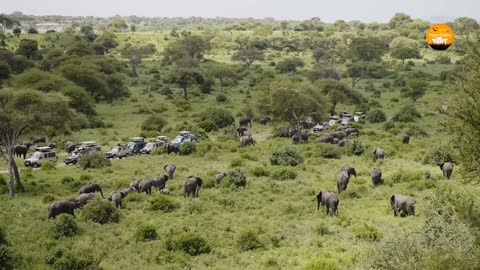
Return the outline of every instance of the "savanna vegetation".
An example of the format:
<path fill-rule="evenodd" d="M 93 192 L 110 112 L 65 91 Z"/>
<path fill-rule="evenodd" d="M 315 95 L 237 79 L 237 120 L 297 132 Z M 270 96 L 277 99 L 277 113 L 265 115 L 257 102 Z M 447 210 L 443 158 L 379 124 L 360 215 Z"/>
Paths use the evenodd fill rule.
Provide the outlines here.
<path fill-rule="evenodd" d="M 221 19 L 179 19 L 132 17 L 94 18 L 31 16 L 15 13 L 0 16 L 0 21 L 9 31 L 0 30 L 0 227 L 0 269 L 345 269 L 478 269 L 480 262 L 479 132 L 480 102 L 478 22 L 466 16 L 449 23 L 458 36 L 448 51 L 435 51 L 427 47 L 424 36 L 431 23 L 398 13 L 387 23 L 366 23 L 358 21 L 326 23 L 317 18 L 301 21 Z M 123 159 L 107 160 L 101 154 L 85 156 L 78 166 L 61 166 L 67 154 L 63 146 L 69 141 L 97 141 L 105 151 L 136 136 L 151 138 L 162 135 L 172 138 L 181 130 L 191 131 L 201 142 L 183 144 L 178 154 L 167 155 L 162 147 L 147 155 L 136 155 Z M 171 194 L 162 194 L 154 188 L 151 195 L 131 191 L 118 209 L 109 201 L 98 196 L 72 215 L 62 214 L 51 220 L 47 215 L 49 204 L 55 200 L 77 197 L 79 188 L 88 183 L 99 183 L 107 198 L 111 192 L 128 188 L 132 179 L 152 179 L 165 172 L 163 167 L 171 162 L 177 166 L 175 177 L 165 183 Z M 359 130 L 359 136 L 346 140 L 344 147 L 319 141 L 320 135 L 338 129 L 336 124 L 319 134 L 310 132 L 307 143 L 292 144 L 291 137 L 278 136 L 279 127 L 300 128 L 307 117 L 320 124 L 343 112 L 352 112 L 363 111 L 367 117 L 350 125 Z M 39 169 L 26 168 L 21 157 L 14 156 L 15 146 L 41 136 L 57 145 L 58 163 L 46 163 Z M 317 209 L 316 196 L 320 190 L 337 191 L 337 173 L 345 164 L 356 168 L 356 175 L 339 197 L 338 214 L 332 217 Z M 392 194 L 412 195 L 416 201 L 415 215 L 394 216 L 389 199 Z M 21 25 L 44 20 L 69 24 L 65 31 L 40 33 L 34 28 L 26 29 Z M 236 128 L 244 117 L 253 119 L 249 130 L 256 144 L 241 148 Z M 184 181 L 193 174 L 204 180 L 198 198 L 183 198 Z M 447 181 L 439 166 L 448 160 L 454 163 L 453 175 Z M 381 184 L 373 186 L 370 174 L 375 167 L 383 172 Z M 374 161 L 372 153 L 377 148 L 384 149 L 386 158 Z M 272 121 L 264 126 L 258 122 L 267 115 Z M 217 172 L 227 172 L 224 180 L 216 181 Z M 410 135 L 409 144 L 401 143 L 404 135 Z"/>

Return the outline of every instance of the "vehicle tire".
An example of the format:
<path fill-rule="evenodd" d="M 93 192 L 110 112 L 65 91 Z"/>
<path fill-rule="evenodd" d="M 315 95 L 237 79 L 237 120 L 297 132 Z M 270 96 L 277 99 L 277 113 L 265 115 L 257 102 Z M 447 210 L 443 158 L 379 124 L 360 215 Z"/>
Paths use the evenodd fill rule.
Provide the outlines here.
<path fill-rule="evenodd" d="M 35 163 L 33 163 L 32 166 L 34 168 L 38 168 L 39 166 L 39 164 Z"/>

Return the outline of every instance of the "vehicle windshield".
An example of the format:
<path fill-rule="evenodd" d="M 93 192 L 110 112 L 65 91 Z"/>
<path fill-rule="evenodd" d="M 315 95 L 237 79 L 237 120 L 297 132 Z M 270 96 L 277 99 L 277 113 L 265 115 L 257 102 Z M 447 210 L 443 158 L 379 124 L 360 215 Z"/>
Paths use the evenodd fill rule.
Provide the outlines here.
<path fill-rule="evenodd" d="M 184 137 L 180 135 L 177 135 L 172 142 L 175 143 L 181 143 L 184 139 Z"/>
<path fill-rule="evenodd" d="M 135 143 L 133 142 L 129 142 L 127 146 L 128 146 L 129 149 L 133 149 L 135 145 Z"/>
<path fill-rule="evenodd" d="M 33 153 L 31 157 L 31 158 L 36 159 L 40 159 L 41 157 L 41 153 Z"/>
<path fill-rule="evenodd" d="M 111 151 L 112 152 L 119 152 L 121 148 L 118 146 L 114 146 Z"/>
<path fill-rule="evenodd" d="M 154 145 L 153 143 L 147 143 L 145 147 L 145 149 L 153 149 Z"/>

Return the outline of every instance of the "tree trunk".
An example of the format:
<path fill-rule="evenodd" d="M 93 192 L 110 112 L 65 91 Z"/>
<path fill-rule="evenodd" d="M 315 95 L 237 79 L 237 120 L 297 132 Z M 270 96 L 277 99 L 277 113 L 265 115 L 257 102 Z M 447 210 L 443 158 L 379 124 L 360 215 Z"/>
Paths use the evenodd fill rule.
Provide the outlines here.
<path fill-rule="evenodd" d="M 221 92 L 224 93 L 223 81 L 222 78 L 219 78 L 220 85 L 221 89 Z"/>
<path fill-rule="evenodd" d="M 188 99 L 187 93 L 187 89 L 185 86 L 183 89 L 184 98 L 187 99 Z"/>
<path fill-rule="evenodd" d="M 136 64 L 134 63 L 130 64 L 132 65 L 132 73 L 133 77 L 138 77 L 138 75 L 136 71 Z"/>
<path fill-rule="evenodd" d="M 332 103 L 331 106 L 330 110 L 331 116 L 334 116 L 335 115 L 336 103 Z"/>
<path fill-rule="evenodd" d="M 12 160 L 12 164 L 14 175 L 15 181 L 17 189 L 18 190 L 21 192 L 25 192 L 25 189 L 21 181 L 19 172 L 18 168 L 14 159 Z"/>
<path fill-rule="evenodd" d="M 14 177 L 13 162 L 14 164 L 13 158 L 13 154 L 12 147 L 11 147 L 7 145 L 6 147 L 8 163 L 9 182 L 9 195 L 13 197 L 15 195 L 14 182 L 15 181 Z"/>

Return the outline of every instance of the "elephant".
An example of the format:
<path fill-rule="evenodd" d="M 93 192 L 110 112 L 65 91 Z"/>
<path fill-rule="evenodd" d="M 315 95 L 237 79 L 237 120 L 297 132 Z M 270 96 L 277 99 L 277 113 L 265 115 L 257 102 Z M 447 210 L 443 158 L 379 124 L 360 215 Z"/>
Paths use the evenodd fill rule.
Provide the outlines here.
<path fill-rule="evenodd" d="M 200 177 L 196 176 L 188 176 L 186 182 L 185 180 L 184 189 L 184 197 L 189 197 L 192 192 L 192 198 L 198 197 L 200 189 L 203 183 L 202 179 Z"/>
<path fill-rule="evenodd" d="M 152 181 L 152 186 L 156 187 L 159 190 L 164 189 L 167 181 L 168 181 L 169 177 L 166 175 L 159 175 L 153 180 Z"/>
<path fill-rule="evenodd" d="M 293 135 L 292 138 L 292 143 L 295 144 L 299 144 L 301 141 L 301 135 L 298 133 L 297 133 Z"/>
<path fill-rule="evenodd" d="M 79 208 L 82 206 L 80 201 L 77 199 L 65 199 L 61 200 L 57 200 L 50 203 L 48 207 L 48 218 L 57 218 L 55 217 L 61 214 L 70 214 L 74 216 L 75 216 L 74 211 L 74 210 Z"/>
<path fill-rule="evenodd" d="M 255 141 L 253 140 L 252 136 L 244 136 L 240 137 L 240 145 L 241 147 L 245 147 L 249 145 L 255 145 Z"/>
<path fill-rule="evenodd" d="M 444 163 L 440 165 L 440 169 L 441 169 L 445 178 L 450 179 L 453 170 L 453 166 L 454 166 L 452 162 L 448 161 L 449 162 L 444 162 Z"/>
<path fill-rule="evenodd" d="M 173 164 L 168 164 L 164 166 L 164 170 L 167 172 L 169 180 L 173 180 L 174 174 L 176 170 L 176 166 Z"/>
<path fill-rule="evenodd" d="M 377 161 L 379 159 L 383 160 L 385 156 L 385 151 L 383 149 L 379 148 L 375 148 L 373 152 L 374 160 L 375 161 Z"/>
<path fill-rule="evenodd" d="M 337 138 L 333 138 L 332 143 L 333 144 L 337 144 L 338 146 L 338 144 L 341 140 Z"/>
<path fill-rule="evenodd" d="M 23 159 L 25 159 L 28 151 L 28 147 L 25 145 L 16 145 L 14 148 L 14 150 L 15 156 L 20 157 L 24 156 L 23 157 Z"/>
<path fill-rule="evenodd" d="M 217 184 L 220 184 L 224 177 L 225 177 L 228 175 L 224 172 L 219 172 L 221 173 L 217 173 L 215 177 L 216 177 L 216 180 Z"/>
<path fill-rule="evenodd" d="M 80 202 L 82 207 L 88 203 L 88 202 L 96 197 L 95 193 L 83 193 L 79 195 L 78 199 Z"/>
<path fill-rule="evenodd" d="M 328 133 L 324 134 L 322 134 L 319 139 L 320 142 L 325 143 L 333 143 L 333 137 Z"/>
<path fill-rule="evenodd" d="M 409 144 L 410 140 L 410 136 L 408 135 L 403 135 L 402 142 L 404 144 Z"/>
<path fill-rule="evenodd" d="M 347 140 L 343 139 L 343 140 L 338 141 L 338 146 L 341 147 L 345 147 L 347 143 Z"/>
<path fill-rule="evenodd" d="M 334 138 L 336 138 L 340 140 L 345 139 L 347 136 L 346 132 L 342 131 L 335 131 L 328 133 Z"/>
<path fill-rule="evenodd" d="M 358 128 L 355 128 L 349 127 L 344 130 L 347 136 L 356 136 L 354 135 L 355 133 L 357 137 L 359 133 L 360 135 L 360 132 Z"/>
<path fill-rule="evenodd" d="M 281 137 L 285 138 L 290 137 L 289 134 L 289 128 L 285 127 L 282 127 L 278 129 L 278 136 Z"/>
<path fill-rule="evenodd" d="M 358 137 L 359 135 L 359 133 L 355 132 L 354 132 L 350 133 L 351 134 L 347 137 Z"/>
<path fill-rule="evenodd" d="M 339 199 L 338 195 L 334 192 L 328 191 L 320 191 L 317 195 L 317 212 L 319 209 L 321 205 L 324 209 L 326 205 L 326 214 L 328 215 L 331 208 L 332 212 L 332 215 L 337 215 L 337 211 L 339 203 Z"/>
<path fill-rule="evenodd" d="M 293 128 L 289 130 L 289 136 L 291 137 L 298 133 L 298 130 L 295 128 Z"/>
<path fill-rule="evenodd" d="M 180 145 L 175 143 L 169 143 L 165 145 L 166 150 L 168 155 L 171 153 L 173 153 L 178 154 L 178 153 L 180 149 Z"/>
<path fill-rule="evenodd" d="M 170 195 L 170 190 L 168 188 L 164 188 L 160 190 L 161 194 L 166 195 Z"/>
<path fill-rule="evenodd" d="M 237 128 L 237 132 L 239 137 L 244 136 L 244 133 L 248 131 L 248 129 L 244 126 L 240 126 L 242 127 Z"/>
<path fill-rule="evenodd" d="M 130 184 L 129 186 L 131 190 L 132 189 L 138 192 L 140 191 L 139 185 L 140 183 L 140 181 L 136 179 L 133 179 Z"/>
<path fill-rule="evenodd" d="M 350 177 L 353 175 L 356 177 L 356 172 L 355 168 L 349 166 L 345 166 L 341 168 L 337 176 L 337 188 L 339 193 L 342 193 L 340 192 L 345 191 L 348 185 Z"/>
<path fill-rule="evenodd" d="M 265 125 L 267 125 L 271 120 L 271 118 L 267 116 L 260 118 L 260 124 Z"/>
<path fill-rule="evenodd" d="M 301 140 L 301 142 L 308 143 L 309 133 L 309 131 L 308 130 L 304 130 L 300 132 Z"/>
<path fill-rule="evenodd" d="M 394 211 L 394 216 L 398 216 L 401 212 L 402 211 L 407 215 L 415 215 L 415 204 L 416 202 L 414 197 L 406 195 L 397 194 L 393 194 L 390 198 L 390 202 L 391 206 Z"/>
<path fill-rule="evenodd" d="M 144 180 L 139 183 L 139 192 L 145 192 L 147 194 L 151 194 L 151 190 L 153 185 L 153 181 L 151 180 Z"/>
<path fill-rule="evenodd" d="M 34 145 L 40 143 L 46 143 L 46 138 L 44 137 L 38 137 L 34 138 L 32 142 Z"/>
<path fill-rule="evenodd" d="M 33 145 L 32 142 L 28 141 L 25 141 L 21 144 L 24 145 L 28 148 L 26 149 L 31 149 L 29 148 Z"/>
<path fill-rule="evenodd" d="M 374 168 L 371 173 L 372 182 L 374 186 L 376 186 L 382 183 L 382 173 L 381 169 L 377 168 Z"/>
<path fill-rule="evenodd" d="M 68 153 L 70 153 L 74 151 L 78 144 L 74 142 L 70 141 L 69 141 L 65 143 L 65 151 Z"/>
<path fill-rule="evenodd" d="M 123 190 L 113 192 L 108 199 L 108 200 L 113 202 L 116 208 L 121 208 L 122 200 L 133 190 L 129 188 L 126 189 L 121 189 Z"/>
<path fill-rule="evenodd" d="M 100 192 L 102 198 L 104 198 L 103 192 L 101 188 L 98 184 L 93 184 L 89 183 L 91 184 L 87 184 L 81 187 L 80 186 L 79 192 L 80 194 L 89 193 Z"/>
<path fill-rule="evenodd" d="M 242 128 L 242 126 L 245 127 L 249 125 L 250 127 L 252 126 L 252 122 L 250 117 L 246 116 L 248 117 L 244 117 L 239 120 L 239 124 Z"/>

